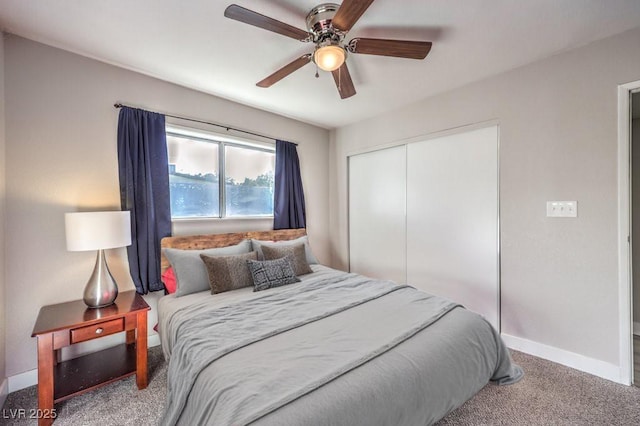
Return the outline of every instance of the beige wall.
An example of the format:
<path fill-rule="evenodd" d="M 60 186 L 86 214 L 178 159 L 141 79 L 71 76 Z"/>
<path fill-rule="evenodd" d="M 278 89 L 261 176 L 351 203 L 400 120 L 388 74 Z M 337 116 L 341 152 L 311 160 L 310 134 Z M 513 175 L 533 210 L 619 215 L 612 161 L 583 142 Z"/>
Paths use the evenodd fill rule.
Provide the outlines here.
<path fill-rule="evenodd" d="M 297 142 L 307 199 L 308 231 L 313 249 L 321 260 L 327 262 L 329 258 L 328 235 L 328 131 L 323 129 L 191 90 L 10 35 L 5 41 L 6 103 L 7 207 L 6 211 L 7 273 L 7 375 L 13 375 L 36 368 L 36 344 L 30 336 L 40 306 L 81 298 L 82 290 L 95 261 L 95 252 L 66 252 L 63 213 L 80 209 L 118 208 L 119 204 L 116 137 L 118 111 L 112 107 L 117 101 L 153 110 L 213 121 Z M 122 290 L 132 289 L 123 248 L 108 254 L 111 269 Z M 230 231 L 253 226 L 250 222 L 203 221 L 183 231 L 204 232 Z M 155 311 L 150 314 L 150 327 L 155 320 Z M 259 222 L 255 226 L 264 227 L 269 223 Z"/>
<path fill-rule="evenodd" d="M 5 352 L 6 344 L 5 340 L 6 328 L 6 315 L 5 282 L 6 273 L 5 262 L 5 202 L 6 196 L 5 151 L 5 105 L 4 100 L 5 96 L 4 75 L 4 35 L 0 31 L 0 402 L 4 401 L 2 393 L 4 389 L 2 386 L 6 376 L 5 359 L 6 359 Z"/>
<path fill-rule="evenodd" d="M 619 365 L 617 253 L 617 84 L 640 80 L 640 28 L 425 100 L 393 112 L 336 130 L 331 142 L 331 237 L 335 255 L 332 265 L 343 268 L 348 266 L 347 155 L 353 152 L 483 121 L 498 120 L 500 132 L 500 192 L 502 333 L 578 354 L 613 365 Z M 545 202 L 552 200 L 578 200 L 579 212 L 577 219 L 545 218 Z"/>

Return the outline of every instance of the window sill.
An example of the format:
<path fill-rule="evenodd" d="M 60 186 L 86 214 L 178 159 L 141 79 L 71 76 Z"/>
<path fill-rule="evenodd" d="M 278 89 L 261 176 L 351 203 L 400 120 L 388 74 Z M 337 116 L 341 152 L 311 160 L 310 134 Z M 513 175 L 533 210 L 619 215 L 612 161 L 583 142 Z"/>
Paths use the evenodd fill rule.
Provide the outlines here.
<path fill-rule="evenodd" d="M 172 218 L 171 221 L 173 223 L 195 222 L 212 221 L 243 221 L 250 220 L 248 221 L 265 220 L 273 220 L 274 217 L 272 216 L 248 216 L 226 217 L 222 218 L 216 217 L 201 217 L 179 218 Z"/>
<path fill-rule="evenodd" d="M 273 229 L 273 217 L 258 216 L 244 217 L 210 218 L 184 218 L 172 220 L 172 235 L 223 234 L 221 233 L 243 232 L 268 230 Z"/>

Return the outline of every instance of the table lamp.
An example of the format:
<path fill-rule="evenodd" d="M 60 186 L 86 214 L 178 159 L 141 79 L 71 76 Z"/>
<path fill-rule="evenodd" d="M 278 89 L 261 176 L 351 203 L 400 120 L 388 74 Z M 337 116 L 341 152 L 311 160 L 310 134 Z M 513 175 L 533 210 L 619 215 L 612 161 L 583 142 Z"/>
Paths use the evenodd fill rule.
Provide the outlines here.
<path fill-rule="evenodd" d="M 94 250 L 98 251 L 94 270 L 85 287 L 83 297 L 85 304 L 91 308 L 99 308 L 113 304 L 118 294 L 118 287 L 109 270 L 105 259 L 104 250 L 131 245 L 130 211 L 105 211 L 103 212 L 89 212 L 65 213 L 66 244 L 68 251 L 83 251 Z"/>

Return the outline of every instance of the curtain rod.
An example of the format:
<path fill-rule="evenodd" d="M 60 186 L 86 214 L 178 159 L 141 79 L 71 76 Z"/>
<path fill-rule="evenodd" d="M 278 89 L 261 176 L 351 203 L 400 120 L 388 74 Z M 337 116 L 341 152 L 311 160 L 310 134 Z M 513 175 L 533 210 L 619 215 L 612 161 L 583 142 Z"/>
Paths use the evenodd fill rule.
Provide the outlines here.
<path fill-rule="evenodd" d="M 155 112 L 165 116 L 183 120 L 205 124 L 214 126 L 226 129 L 227 131 L 231 130 L 243 133 L 248 134 L 266 139 L 277 140 L 277 138 L 267 136 L 253 132 L 235 128 L 230 126 L 223 125 L 207 121 L 196 119 L 180 116 L 170 114 Z M 120 103 L 115 103 L 114 107 L 118 109 L 123 107 L 136 108 L 138 107 L 134 107 Z M 295 143 L 293 144 L 297 146 L 299 144 Z"/>

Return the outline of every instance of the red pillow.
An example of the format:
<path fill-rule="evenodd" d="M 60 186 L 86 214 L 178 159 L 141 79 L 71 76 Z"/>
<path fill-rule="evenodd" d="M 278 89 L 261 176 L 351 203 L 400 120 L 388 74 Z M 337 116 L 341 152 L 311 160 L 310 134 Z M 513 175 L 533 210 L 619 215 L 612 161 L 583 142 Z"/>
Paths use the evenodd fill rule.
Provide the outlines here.
<path fill-rule="evenodd" d="M 176 289 L 176 279 L 174 271 L 172 267 L 169 267 L 162 275 L 161 279 L 164 284 L 166 291 L 170 294 L 175 293 Z M 157 333 L 158 329 L 158 323 L 153 328 Z"/>
<path fill-rule="evenodd" d="M 176 279 L 174 271 L 172 267 L 169 267 L 162 275 L 162 281 L 164 284 L 166 289 L 169 294 L 175 293 L 177 285 Z"/>

